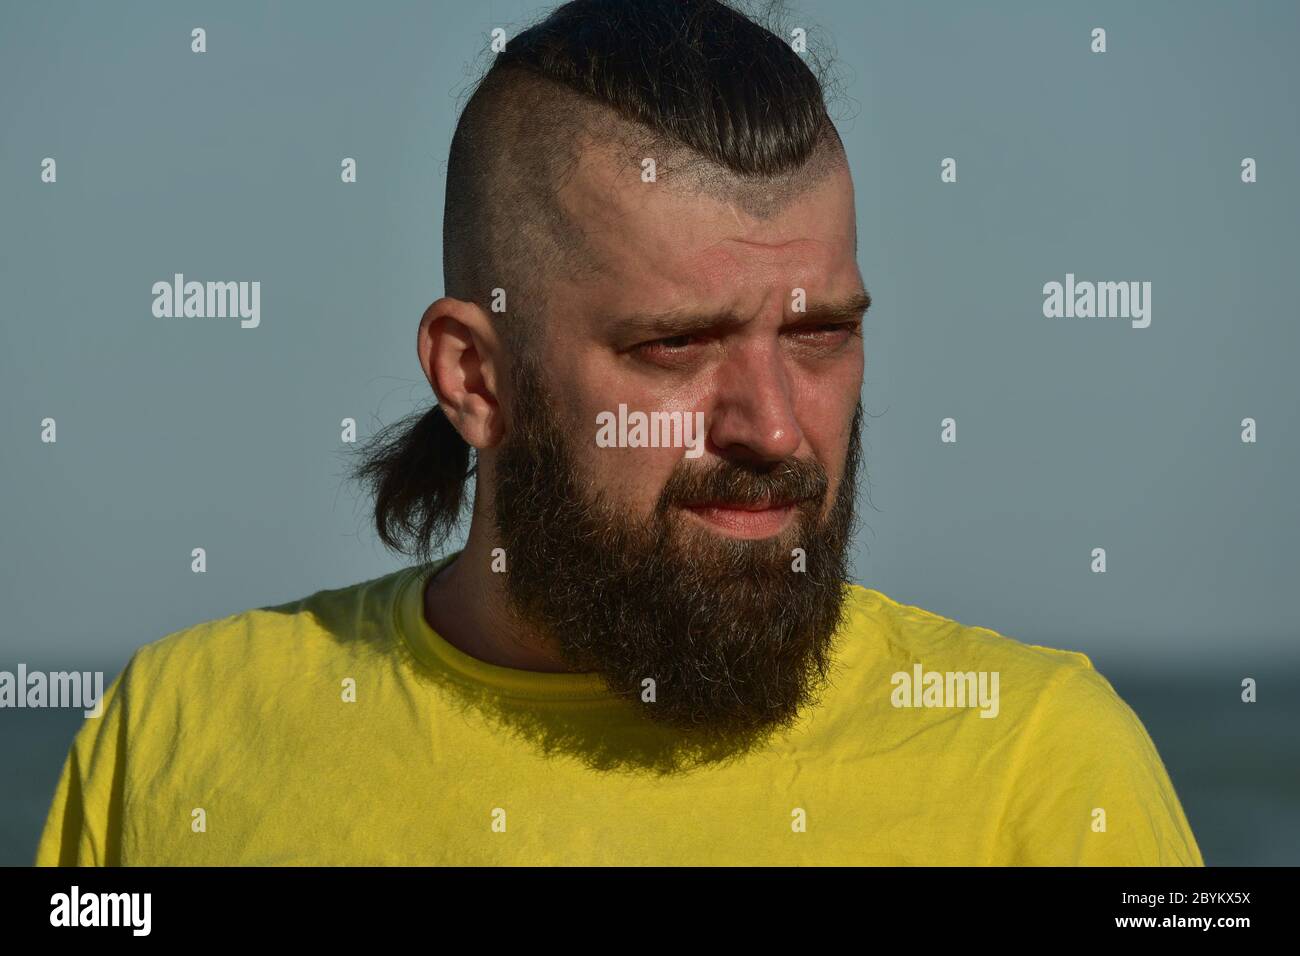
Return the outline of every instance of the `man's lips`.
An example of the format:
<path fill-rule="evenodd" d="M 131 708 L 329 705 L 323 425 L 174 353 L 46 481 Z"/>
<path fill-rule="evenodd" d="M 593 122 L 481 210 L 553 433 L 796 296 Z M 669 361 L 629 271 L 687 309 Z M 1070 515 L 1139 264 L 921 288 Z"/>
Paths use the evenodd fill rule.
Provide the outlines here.
<path fill-rule="evenodd" d="M 798 502 L 786 499 L 755 502 L 708 501 L 683 505 L 684 509 L 716 530 L 721 530 L 732 536 L 744 538 L 763 538 L 776 534 L 783 530 L 789 521 Z"/>
<path fill-rule="evenodd" d="M 693 510 L 714 509 L 733 510 L 751 512 L 789 508 L 798 503 L 792 499 L 785 499 L 775 500 L 769 499 L 757 502 L 711 501 L 705 501 L 688 503 L 683 506 Z"/>

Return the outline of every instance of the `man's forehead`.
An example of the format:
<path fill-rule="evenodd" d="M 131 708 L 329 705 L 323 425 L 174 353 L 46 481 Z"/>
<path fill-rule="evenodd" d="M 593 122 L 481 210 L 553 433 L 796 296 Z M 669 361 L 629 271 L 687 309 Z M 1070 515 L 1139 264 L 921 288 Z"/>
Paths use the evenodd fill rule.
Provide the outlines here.
<path fill-rule="evenodd" d="M 653 181 L 644 180 L 642 162 L 625 149 L 583 148 L 557 196 L 567 219 L 582 232 L 588 251 L 597 261 L 587 275 L 613 289 L 650 289 L 682 283 L 705 290 L 738 278 L 750 283 L 831 281 L 827 273 L 855 268 L 855 230 L 852 187 L 847 168 L 821 169 L 819 179 L 747 180 L 719 172 L 698 161 L 669 156 L 664 168 L 656 160 Z"/>

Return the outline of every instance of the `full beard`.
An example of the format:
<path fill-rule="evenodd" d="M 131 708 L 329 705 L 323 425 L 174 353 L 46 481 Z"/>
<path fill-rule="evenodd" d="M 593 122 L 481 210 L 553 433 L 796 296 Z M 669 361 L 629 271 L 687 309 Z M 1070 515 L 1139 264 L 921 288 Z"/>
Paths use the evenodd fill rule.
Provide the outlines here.
<path fill-rule="evenodd" d="M 502 449 L 496 467 L 495 518 L 506 556 L 505 591 L 516 619 L 545 635 L 573 670 L 600 673 L 610 690 L 634 703 L 648 719 L 706 741 L 753 739 L 793 723 L 803 708 L 816 701 L 827 679 L 845 604 L 848 542 L 852 536 L 862 408 L 855 408 L 844 471 L 831 507 L 822 515 L 828 492 L 828 475 L 818 462 L 792 459 L 759 467 L 723 460 L 696 469 L 679 460 L 649 517 L 631 517 L 594 486 L 578 465 L 576 447 L 550 410 L 559 406 L 546 389 L 540 371 L 525 360 L 514 365 L 514 427 Z M 712 532 L 688 518 L 681 506 L 702 500 L 753 502 L 769 499 L 796 500 L 794 520 L 781 535 L 747 541 Z"/>

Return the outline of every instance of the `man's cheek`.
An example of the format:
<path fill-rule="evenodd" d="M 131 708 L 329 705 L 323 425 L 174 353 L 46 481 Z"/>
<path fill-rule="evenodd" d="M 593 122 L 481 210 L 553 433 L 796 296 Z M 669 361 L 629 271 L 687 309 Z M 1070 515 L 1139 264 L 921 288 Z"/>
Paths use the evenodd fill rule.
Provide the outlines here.
<path fill-rule="evenodd" d="M 589 447 L 588 451 L 592 459 L 587 463 L 597 487 L 621 514 L 647 516 L 653 513 L 681 452 L 664 456 L 654 449 Z"/>

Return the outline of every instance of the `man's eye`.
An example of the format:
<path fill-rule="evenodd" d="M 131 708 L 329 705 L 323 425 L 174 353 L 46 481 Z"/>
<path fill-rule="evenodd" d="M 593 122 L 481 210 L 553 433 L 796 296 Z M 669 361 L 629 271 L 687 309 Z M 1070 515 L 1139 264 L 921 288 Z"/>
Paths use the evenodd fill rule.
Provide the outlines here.
<path fill-rule="evenodd" d="M 668 351 L 685 349 L 693 343 L 695 336 L 685 334 L 648 341 L 640 344 L 636 348 L 641 351 Z"/>
<path fill-rule="evenodd" d="M 817 326 L 799 327 L 792 330 L 792 334 L 799 336 L 805 336 L 822 337 L 847 333 L 857 333 L 861 327 L 861 322 L 843 322 L 841 323 L 833 323 Z"/>

